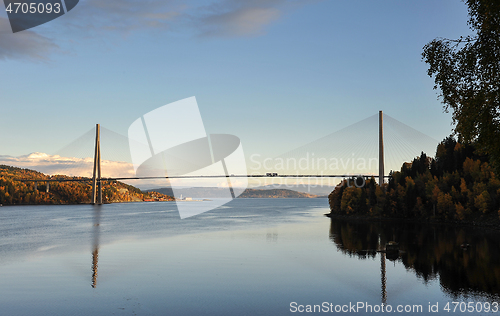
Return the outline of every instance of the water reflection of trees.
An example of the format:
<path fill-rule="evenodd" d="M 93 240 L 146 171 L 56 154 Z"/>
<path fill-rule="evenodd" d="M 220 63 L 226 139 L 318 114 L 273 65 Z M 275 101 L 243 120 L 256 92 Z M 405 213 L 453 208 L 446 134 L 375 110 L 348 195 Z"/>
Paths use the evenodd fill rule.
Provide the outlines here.
<path fill-rule="evenodd" d="M 330 238 L 343 254 L 360 259 L 374 258 L 387 242 L 394 241 L 399 243 L 399 256 L 388 258 L 402 263 L 407 269 L 412 271 L 425 282 L 439 277 L 440 283 L 444 291 L 453 296 L 464 295 L 500 295 L 500 240 L 500 232 L 490 232 L 470 227 L 461 227 L 430 225 L 410 223 L 378 222 L 358 221 L 332 219 L 330 229 Z"/>

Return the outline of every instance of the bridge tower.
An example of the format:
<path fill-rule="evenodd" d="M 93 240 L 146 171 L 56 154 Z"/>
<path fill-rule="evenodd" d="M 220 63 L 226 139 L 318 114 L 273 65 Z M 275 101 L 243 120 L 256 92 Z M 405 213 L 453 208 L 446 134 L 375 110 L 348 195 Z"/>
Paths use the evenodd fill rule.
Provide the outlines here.
<path fill-rule="evenodd" d="M 383 131 L 383 112 L 379 110 L 379 184 L 381 187 L 384 182 L 384 152 Z"/>
<path fill-rule="evenodd" d="M 102 204 L 102 194 L 101 171 L 101 165 L 100 142 L 100 125 L 96 123 L 96 135 L 95 150 L 94 163 L 92 183 L 92 197 L 91 204 L 95 205 L 96 204 Z"/>

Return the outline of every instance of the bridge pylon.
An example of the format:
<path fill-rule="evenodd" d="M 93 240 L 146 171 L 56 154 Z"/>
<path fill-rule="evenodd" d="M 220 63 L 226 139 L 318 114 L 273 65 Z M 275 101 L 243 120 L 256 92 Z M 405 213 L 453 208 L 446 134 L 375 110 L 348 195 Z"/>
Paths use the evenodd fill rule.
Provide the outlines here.
<path fill-rule="evenodd" d="M 383 111 L 379 111 L 379 185 L 382 186 L 384 182 L 384 150 L 383 129 Z"/>
<path fill-rule="evenodd" d="M 101 170 L 101 164 L 100 141 L 100 124 L 96 124 L 96 137 L 95 148 L 94 163 L 92 183 L 92 193 L 91 204 L 94 205 L 96 204 L 101 205 L 102 203 L 102 193 Z"/>

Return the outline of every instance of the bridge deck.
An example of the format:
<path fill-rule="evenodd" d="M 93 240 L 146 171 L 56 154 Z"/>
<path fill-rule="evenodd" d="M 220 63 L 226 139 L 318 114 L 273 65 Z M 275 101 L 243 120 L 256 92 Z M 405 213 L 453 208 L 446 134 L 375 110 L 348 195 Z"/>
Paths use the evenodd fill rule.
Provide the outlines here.
<path fill-rule="evenodd" d="M 279 175 L 281 174 L 273 175 L 260 175 L 251 174 L 249 175 L 207 175 L 185 176 L 167 176 L 145 177 L 103 177 L 97 180 L 104 181 L 136 180 L 163 179 L 189 179 L 212 178 L 245 178 L 243 177 L 252 178 L 320 178 L 348 178 L 361 177 L 366 178 L 377 177 L 374 175 L 285 175 Z M 80 178 L 78 179 L 15 179 L 16 181 L 31 182 L 79 182 L 92 181 L 94 178 Z M 384 176 L 384 178 L 388 178 L 391 176 Z"/>

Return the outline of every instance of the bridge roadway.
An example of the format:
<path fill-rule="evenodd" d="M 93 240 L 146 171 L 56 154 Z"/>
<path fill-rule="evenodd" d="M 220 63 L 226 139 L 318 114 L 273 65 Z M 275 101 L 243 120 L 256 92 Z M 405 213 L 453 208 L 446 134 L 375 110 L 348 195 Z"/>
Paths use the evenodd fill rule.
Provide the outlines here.
<path fill-rule="evenodd" d="M 367 178 L 376 177 L 376 175 L 348 175 L 296 175 L 271 173 L 273 174 L 261 174 L 239 175 L 207 175 L 185 176 L 174 176 L 128 177 L 103 177 L 96 179 L 102 181 L 109 181 L 132 180 L 166 179 L 186 179 L 209 178 L 261 178 L 265 177 L 272 178 L 349 178 L 360 177 Z M 29 182 L 79 182 L 92 181 L 94 178 L 81 177 L 83 178 L 61 179 L 15 179 L 16 181 Z M 391 176 L 388 175 L 383 178 L 388 178 Z"/>

